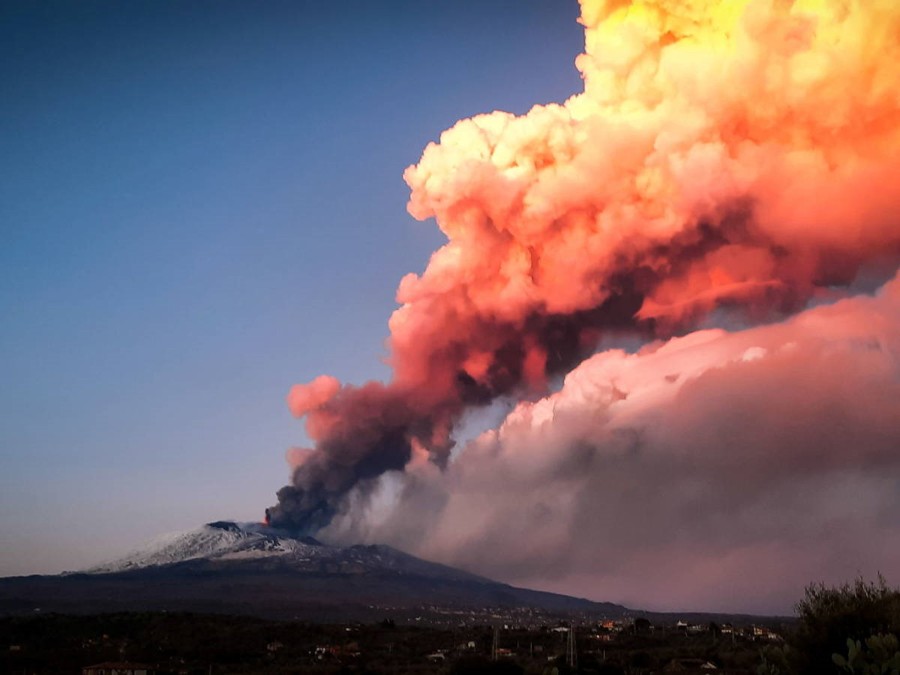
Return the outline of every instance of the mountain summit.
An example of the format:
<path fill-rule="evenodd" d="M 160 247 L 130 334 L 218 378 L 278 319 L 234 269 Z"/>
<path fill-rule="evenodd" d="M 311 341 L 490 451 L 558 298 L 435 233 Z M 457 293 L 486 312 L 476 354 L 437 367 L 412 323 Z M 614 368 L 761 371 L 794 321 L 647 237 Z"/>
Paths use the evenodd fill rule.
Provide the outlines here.
<path fill-rule="evenodd" d="M 372 620 L 389 616 L 449 623 L 498 611 L 557 616 L 576 614 L 615 617 L 631 613 L 622 606 L 510 586 L 451 567 L 426 561 L 385 545 L 334 546 L 262 524 L 215 521 L 191 531 L 162 537 L 126 557 L 78 573 L 0 579 L 0 614 L 48 611 L 75 613 L 159 610 L 246 614 L 276 618 L 297 618 L 318 621 Z"/>
<path fill-rule="evenodd" d="M 227 569 L 231 568 L 278 570 L 309 574 L 383 575 L 392 574 L 453 581 L 473 581 L 481 583 L 494 583 L 489 580 L 457 569 L 420 559 L 386 545 L 355 545 L 343 547 L 327 545 L 308 535 L 303 536 L 259 523 L 239 523 L 232 521 L 214 521 L 194 530 L 160 537 L 147 546 L 120 559 L 85 570 L 89 574 L 110 574 L 180 565 L 184 568 Z"/>
<path fill-rule="evenodd" d="M 191 531 L 165 535 L 153 541 L 148 545 L 117 560 L 88 569 L 88 573 L 111 573 L 183 562 L 202 558 L 210 560 L 223 560 L 296 554 L 307 554 L 322 544 L 311 537 L 295 538 L 284 532 L 253 523 L 238 523 L 231 521 L 215 521 Z"/>

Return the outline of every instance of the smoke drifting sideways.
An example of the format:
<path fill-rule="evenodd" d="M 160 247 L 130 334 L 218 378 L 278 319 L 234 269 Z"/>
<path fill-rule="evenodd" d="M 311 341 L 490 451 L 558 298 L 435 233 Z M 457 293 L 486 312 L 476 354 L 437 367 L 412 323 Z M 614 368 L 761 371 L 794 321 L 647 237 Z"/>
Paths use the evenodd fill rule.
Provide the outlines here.
<path fill-rule="evenodd" d="M 448 239 L 421 275 L 409 274 L 400 283 L 388 341 L 393 378 L 388 384 L 343 385 L 327 375 L 292 389 L 287 402 L 316 446 L 290 452 L 294 475 L 270 513 L 273 524 L 311 532 L 327 524 L 344 507 L 348 493 L 387 471 L 402 470 L 413 456 L 426 456 L 438 467 L 446 466 L 453 444 L 453 427 L 466 410 L 501 397 L 532 398 L 546 393 L 548 377 L 571 370 L 611 332 L 631 331 L 643 337 L 670 337 L 695 327 L 719 307 L 741 312 L 746 321 L 763 321 L 797 311 L 810 301 L 854 280 L 861 269 L 876 264 L 890 273 L 900 260 L 900 123 L 900 8 L 891 0 L 739 0 L 727 3 L 677 0 L 581 1 L 586 51 L 576 59 L 585 90 L 559 105 L 537 106 L 520 118 L 500 111 L 461 121 L 426 148 L 420 161 L 403 174 L 411 190 L 409 213 L 422 220 L 433 217 Z"/>
<path fill-rule="evenodd" d="M 707 329 L 647 344 L 634 353 L 612 348 L 590 357 L 568 374 L 561 389 L 540 400 L 519 402 L 498 425 L 467 443 L 444 471 L 425 461 L 412 461 L 405 471 L 388 473 L 366 499 L 357 490 L 322 536 L 340 543 L 383 543 L 517 585 L 619 602 L 629 606 L 668 611 L 697 610 L 788 615 L 810 580 L 838 583 L 858 575 L 892 574 L 900 565 L 900 275 L 873 295 L 863 294 L 801 312 L 781 322 L 734 331 Z"/>

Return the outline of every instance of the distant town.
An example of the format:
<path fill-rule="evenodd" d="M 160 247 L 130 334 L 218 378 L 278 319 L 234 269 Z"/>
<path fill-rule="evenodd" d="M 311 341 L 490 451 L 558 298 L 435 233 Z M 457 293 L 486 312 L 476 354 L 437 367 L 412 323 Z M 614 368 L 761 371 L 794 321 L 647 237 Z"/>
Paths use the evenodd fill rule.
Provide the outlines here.
<path fill-rule="evenodd" d="M 379 622 L 320 625 L 306 622 L 267 621 L 249 617 L 202 615 L 179 613 L 132 613 L 77 617 L 59 615 L 12 617 L 0 620 L 0 634 L 6 644 L 0 665 L 6 673 L 68 673 L 84 675 L 191 675 L 205 673 L 514 673 L 665 673 L 755 673 L 761 647 L 780 644 L 789 622 L 753 623 L 677 620 L 662 623 L 642 617 L 602 619 L 573 615 L 566 620 L 537 611 L 486 608 L 482 611 L 449 611 L 436 606 L 422 606 L 419 614 L 400 620 L 388 617 Z"/>

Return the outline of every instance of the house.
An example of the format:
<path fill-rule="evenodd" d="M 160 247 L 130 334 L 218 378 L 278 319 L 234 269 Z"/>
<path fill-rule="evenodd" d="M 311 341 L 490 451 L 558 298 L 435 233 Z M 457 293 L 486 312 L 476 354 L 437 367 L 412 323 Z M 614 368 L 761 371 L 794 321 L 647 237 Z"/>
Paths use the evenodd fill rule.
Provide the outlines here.
<path fill-rule="evenodd" d="M 321 660 L 327 657 L 333 657 L 338 656 L 341 650 L 340 646 L 334 645 L 320 645 L 315 647 L 314 653 L 317 659 Z"/>
<path fill-rule="evenodd" d="M 105 662 L 81 668 L 82 675 L 155 675 L 156 671 L 154 667 L 146 664 L 122 662 Z"/>
<path fill-rule="evenodd" d="M 753 639 L 758 640 L 763 640 L 778 641 L 782 639 L 780 635 L 763 626 L 753 626 L 752 631 Z"/>
<path fill-rule="evenodd" d="M 674 659 L 668 663 L 662 671 L 666 673 L 672 672 L 685 674 L 692 673 L 706 673 L 718 670 L 716 665 L 703 659 L 693 658 L 682 658 L 680 659 Z"/>

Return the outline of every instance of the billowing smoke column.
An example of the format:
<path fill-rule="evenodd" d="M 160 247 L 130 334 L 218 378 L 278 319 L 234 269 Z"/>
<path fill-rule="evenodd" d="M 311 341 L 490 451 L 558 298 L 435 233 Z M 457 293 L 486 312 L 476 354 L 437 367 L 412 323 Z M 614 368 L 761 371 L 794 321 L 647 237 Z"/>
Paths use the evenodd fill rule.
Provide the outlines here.
<path fill-rule="evenodd" d="M 867 292 L 802 311 L 782 321 L 732 331 L 704 329 L 666 340 L 653 340 L 634 352 L 608 348 L 585 360 L 566 375 L 562 387 L 542 399 L 518 402 L 497 426 L 466 442 L 443 470 L 418 459 L 379 480 L 371 491 L 356 491 L 323 535 L 338 543 L 386 543 L 420 556 L 520 585 L 662 610 L 744 611 L 763 614 L 788 613 L 810 579 L 836 583 L 856 575 L 893 574 L 900 566 L 900 274 L 872 295 Z"/>
<path fill-rule="evenodd" d="M 410 213 L 421 220 L 433 217 L 450 241 L 433 255 L 424 273 L 403 278 L 397 296 L 401 306 L 390 319 L 392 382 L 350 386 L 325 375 L 292 390 L 287 400 L 294 415 L 304 418 L 315 448 L 295 452 L 292 484 L 282 489 L 270 514 L 273 524 L 312 531 L 330 522 L 349 490 L 386 471 L 403 469 L 415 451 L 443 466 L 452 446 L 452 427 L 464 410 L 504 395 L 542 394 L 549 374 L 568 371 L 592 351 L 609 330 L 631 330 L 665 336 L 685 330 L 719 307 L 740 309 L 751 321 L 794 311 L 831 286 L 849 284 L 863 266 L 878 263 L 893 271 L 900 253 L 900 6 L 893 0 L 635 0 L 581 0 L 587 47 L 576 61 L 586 89 L 561 105 L 537 106 L 521 118 L 500 111 L 463 120 L 442 135 L 404 175 L 411 189 Z"/>

